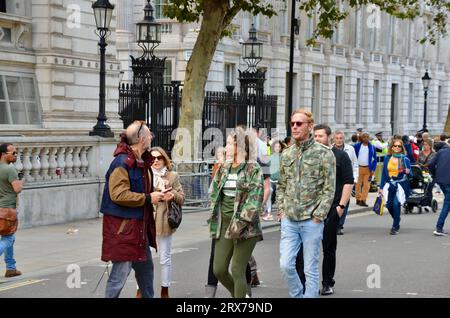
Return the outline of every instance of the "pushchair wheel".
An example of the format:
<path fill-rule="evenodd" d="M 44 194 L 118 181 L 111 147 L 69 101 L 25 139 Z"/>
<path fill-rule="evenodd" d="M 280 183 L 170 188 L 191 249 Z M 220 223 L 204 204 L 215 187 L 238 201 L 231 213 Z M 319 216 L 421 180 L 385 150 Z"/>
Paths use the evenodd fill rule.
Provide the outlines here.
<path fill-rule="evenodd" d="M 432 201 L 432 209 L 433 213 L 436 213 L 438 209 L 438 204 L 436 200 L 434 198 Z"/>
<path fill-rule="evenodd" d="M 413 206 L 412 206 L 407 203 L 405 203 L 403 207 L 404 207 L 404 214 L 407 214 L 412 213 L 413 209 Z"/>

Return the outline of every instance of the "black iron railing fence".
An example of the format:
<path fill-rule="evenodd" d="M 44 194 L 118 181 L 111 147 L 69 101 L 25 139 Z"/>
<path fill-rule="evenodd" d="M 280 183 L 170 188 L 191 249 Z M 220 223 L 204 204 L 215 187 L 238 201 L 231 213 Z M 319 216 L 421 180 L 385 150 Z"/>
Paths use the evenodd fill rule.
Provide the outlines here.
<path fill-rule="evenodd" d="M 135 120 L 143 120 L 147 122 L 151 130 L 155 133 L 156 139 L 153 144 L 160 146 L 170 152 L 173 147 L 172 132 L 177 128 L 180 114 L 182 91 L 180 81 L 173 81 L 168 85 L 160 85 L 150 88 L 148 94 L 140 86 L 132 84 L 120 84 L 119 89 L 119 113 L 125 128 Z M 202 122 L 202 131 L 206 134 L 203 148 L 209 142 L 207 128 L 218 128 L 222 133 L 223 138 L 222 145 L 225 141 L 227 128 L 232 128 L 240 124 L 250 127 L 256 124 L 260 124 L 269 131 L 276 126 L 277 96 L 265 95 L 250 91 L 246 93 L 234 92 L 234 86 L 227 86 L 227 92 L 206 91 L 205 95 Z"/>

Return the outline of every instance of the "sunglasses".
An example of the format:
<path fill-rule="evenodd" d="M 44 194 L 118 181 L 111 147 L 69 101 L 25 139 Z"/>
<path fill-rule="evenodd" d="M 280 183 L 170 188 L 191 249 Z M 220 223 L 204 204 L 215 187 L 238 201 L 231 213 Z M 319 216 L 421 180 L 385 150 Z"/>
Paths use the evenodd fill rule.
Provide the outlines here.
<path fill-rule="evenodd" d="M 17 156 L 18 153 L 16 152 L 6 152 L 6 154 L 11 154 L 15 156 Z"/>
<path fill-rule="evenodd" d="M 289 123 L 291 124 L 291 127 L 297 126 L 295 127 L 300 127 L 304 124 L 308 124 L 310 122 L 300 122 L 296 121 L 298 122 L 293 122 Z"/>
<path fill-rule="evenodd" d="M 154 160 L 156 160 L 160 161 L 164 160 L 164 158 L 161 154 L 160 156 L 152 156 Z"/>
<path fill-rule="evenodd" d="M 141 121 L 141 124 L 139 129 L 137 133 L 137 136 L 139 139 L 141 130 L 145 124 L 145 122 L 143 121 Z M 150 136 L 153 140 L 155 138 L 155 134 L 154 133 L 150 131 Z"/>
<path fill-rule="evenodd" d="M 391 147 L 396 148 L 402 148 L 402 146 L 400 145 L 394 145 Z"/>
<path fill-rule="evenodd" d="M 139 139 L 140 132 L 144 124 L 144 123 L 142 120 L 140 127 L 138 131 L 137 136 Z"/>

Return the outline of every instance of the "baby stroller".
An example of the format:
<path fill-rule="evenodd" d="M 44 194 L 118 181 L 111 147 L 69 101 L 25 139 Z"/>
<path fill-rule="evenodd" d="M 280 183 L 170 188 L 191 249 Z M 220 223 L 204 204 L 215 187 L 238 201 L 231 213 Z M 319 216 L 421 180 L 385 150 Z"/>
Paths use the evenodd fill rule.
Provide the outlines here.
<path fill-rule="evenodd" d="M 428 173 L 423 171 L 418 165 L 411 165 L 412 178 L 410 180 L 411 193 L 404 205 L 404 210 L 405 214 L 412 213 L 414 207 L 418 207 L 420 215 L 423 207 L 427 213 L 431 209 L 435 214 L 438 209 L 438 205 L 437 201 L 433 197 L 432 191 L 434 184 L 432 181 L 432 177 Z"/>

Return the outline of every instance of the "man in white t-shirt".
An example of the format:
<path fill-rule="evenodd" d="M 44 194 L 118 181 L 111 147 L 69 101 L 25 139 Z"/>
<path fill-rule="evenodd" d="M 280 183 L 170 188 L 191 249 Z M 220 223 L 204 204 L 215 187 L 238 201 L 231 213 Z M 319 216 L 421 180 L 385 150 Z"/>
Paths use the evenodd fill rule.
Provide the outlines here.
<path fill-rule="evenodd" d="M 373 177 L 377 166 L 376 151 L 375 147 L 369 142 L 369 134 L 364 132 L 361 136 L 361 142 L 354 145 L 355 152 L 358 159 L 359 170 L 357 183 L 356 184 L 356 204 L 361 206 L 368 207 L 366 202 L 370 188 L 370 181 Z"/>

